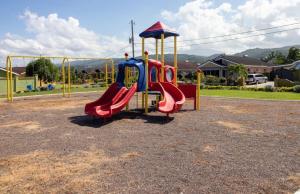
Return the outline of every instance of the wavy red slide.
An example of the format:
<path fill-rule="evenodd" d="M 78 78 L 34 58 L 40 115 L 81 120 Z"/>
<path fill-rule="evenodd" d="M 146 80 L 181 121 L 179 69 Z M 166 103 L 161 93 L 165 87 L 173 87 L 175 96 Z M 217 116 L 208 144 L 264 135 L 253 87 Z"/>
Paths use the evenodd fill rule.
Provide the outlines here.
<path fill-rule="evenodd" d="M 163 82 L 159 83 L 153 83 L 151 89 L 151 90 L 156 91 L 160 91 L 163 97 L 163 100 L 159 102 L 158 106 L 158 110 L 161 112 L 166 113 L 173 113 L 177 112 L 181 108 L 185 101 L 185 97 L 181 90 L 171 83 Z"/>
<path fill-rule="evenodd" d="M 102 117 L 105 118 L 110 117 L 115 114 L 119 112 L 124 108 L 136 91 L 137 89 L 137 83 L 133 84 L 133 85 L 129 90 L 125 87 L 119 88 L 117 83 L 113 83 L 109 88 L 101 97 L 101 98 L 94 102 L 87 104 L 85 108 L 85 113 L 92 116 Z"/>

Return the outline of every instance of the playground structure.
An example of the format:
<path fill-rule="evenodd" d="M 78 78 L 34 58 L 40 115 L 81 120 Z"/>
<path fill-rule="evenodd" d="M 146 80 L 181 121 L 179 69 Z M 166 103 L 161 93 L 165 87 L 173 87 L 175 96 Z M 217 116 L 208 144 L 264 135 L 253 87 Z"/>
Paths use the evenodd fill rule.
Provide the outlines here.
<path fill-rule="evenodd" d="M 113 83 L 115 79 L 115 71 L 114 66 L 115 68 L 114 62 L 112 58 L 107 58 L 85 57 L 76 57 L 54 56 L 24 56 L 10 55 L 12 56 L 7 56 L 6 61 L 6 97 L 8 102 L 13 102 L 14 93 L 13 90 L 13 63 L 14 59 L 30 59 L 34 60 L 41 59 L 52 59 L 60 60 L 61 62 L 61 73 L 60 71 L 62 78 L 62 93 L 63 97 L 70 97 L 71 93 L 71 86 L 72 86 L 70 77 L 71 71 L 71 65 L 70 61 L 73 60 L 104 60 L 105 62 L 105 77 L 104 77 L 106 89 L 107 88 L 109 87 L 109 78 L 111 81 L 111 83 Z M 111 68 L 111 72 L 108 71 L 108 68 L 110 62 Z M 68 80 L 65 80 L 67 76 Z"/>
<path fill-rule="evenodd" d="M 197 85 L 177 83 L 177 71 L 178 67 L 177 62 L 177 37 L 179 34 L 169 29 L 164 24 L 158 22 L 140 34 L 142 41 L 142 54 L 143 60 L 132 58 L 128 59 L 128 54 L 125 54 L 125 61 L 120 63 L 118 66 L 118 74 L 116 82 L 96 101 L 86 104 L 85 109 L 85 113 L 92 116 L 106 118 L 118 113 L 126 106 L 126 110 L 129 110 L 129 102 L 135 93 L 142 92 L 142 107 L 146 115 L 149 112 L 148 107 L 149 93 L 156 95 L 156 106 L 159 111 L 168 115 L 176 112 L 180 110 L 185 101 L 186 97 L 194 99 L 194 108 L 199 111 L 200 107 L 200 72 L 197 72 Z M 165 65 L 164 56 L 164 39 L 169 37 L 174 37 L 174 66 Z M 145 38 L 155 38 L 156 48 L 155 55 L 156 59 L 148 59 L 148 53 L 145 49 Z M 129 89 L 130 69 L 130 68 L 135 67 L 138 71 L 138 79 Z M 158 44 L 159 38 L 161 41 L 161 61 L 158 60 Z"/>
<path fill-rule="evenodd" d="M 179 34 L 170 29 L 160 22 L 158 22 L 140 34 L 142 41 L 142 60 L 132 58 L 128 59 L 128 54 L 125 54 L 125 61 L 118 64 L 118 70 L 117 79 L 115 79 L 115 67 L 113 59 L 109 58 L 81 57 L 51 56 L 15 56 L 17 55 L 8 56 L 6 60 L 6 77 L 7 91 L 6 95 L 8 102 L 13 102 L 13 75 L 12 69 L 14 59 L 55 59 L 61 61 L 61 67 L 62 97 L 70 97 L 71 93 L 71 60 L 105 60 L 105 75 L 104 79 L 107 90 L 103 96 L 95 102 L 91 103 L 86 106 L 85 112 L 90 115 L 102 117 L 109 117 L 125 108 L 129 111 L 129 100 L 136 94 L 136 101 L 137 109 L 139 104 L 138 93 L 142 92 L 142 108 L 146 114 L 149 112 L 149 95 L 156 95 L 156 103 L 157 109 L 161 112 L 168 114 L 177 112 L 185 102 L 185 98 L 194 98 L 194 110 L 200 110 L 200 71 L 197 75 L 198 80 L 197 84 L 188 84 L 178 83 L 177 78 L 177 71 L 178 67 L 177 60 L 177 37 Z M 174 62 L 173 66 L 165 65 L 164 54 L 164 39 L 170 37 L 174 37 Z M 148 38 L 155 38 L 155 59 L 148 59 L 148 52 L 145 51 L 145 40 Z M 160 61 L 159 58 L 159 40 L 161 46 Z M 111 66 L 111 72 L 108 72 L 109 62 Z M 111 87 L 107 80 L 111 79 Z M 103 111 L 98 114 L 97 111 Z"/>

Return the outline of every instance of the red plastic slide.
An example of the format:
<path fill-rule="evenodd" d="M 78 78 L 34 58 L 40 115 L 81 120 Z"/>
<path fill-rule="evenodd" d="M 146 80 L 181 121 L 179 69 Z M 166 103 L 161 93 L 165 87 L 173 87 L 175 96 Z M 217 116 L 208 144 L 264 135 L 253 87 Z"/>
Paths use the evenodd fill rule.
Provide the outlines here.
<path fill-rule="evenodd" d="M 174 85 L 171 83 L 163 82 L 159 82 L 161 83 L 152 83 L 151 90 L 156 91 L 160 91 L 163 97 L 163 100 L 159 102 L 158 106 L 158 110 L 161 112 L 166 113 L 173 113 L 178 111 L 182 106 L 185 101 L 185 97 L 183 93 Z"/>
<path fill-rule="evenodd" d="M 136 91 L 137 89 L 137 83 L 133 84 L 133 86 L 128 90 L 125 86 L 120 89 L 118 88 L 118 84 L 114 82 L 109 88 L 101 97 L 101 98 L 94 102 L 87 104 L 85 108 L 85 113 L 92 116 L 102 117 L 105 118 L 110 117 L 115 114 L 119 112 L 124 108 Z"/>

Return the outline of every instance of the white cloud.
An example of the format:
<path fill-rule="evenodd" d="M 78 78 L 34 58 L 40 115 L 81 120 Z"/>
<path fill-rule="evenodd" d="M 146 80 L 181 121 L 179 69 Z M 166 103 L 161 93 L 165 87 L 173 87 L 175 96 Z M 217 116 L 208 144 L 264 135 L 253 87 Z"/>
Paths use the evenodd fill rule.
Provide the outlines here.
<path fill-rule="evenodd" d="M 211 42 L 218 42 L 194 46 L 187 46 L 192 42 L 179 42 L 179 51 L 184 52 L 192 52 L 196 54 L 211 54 L 216 51 L 230 53 L 240 52 L 245 49 L 257 47 L 278 47 L 286 45 L 300 44 L 300 30 L 296 31 L 283 32 L 278 34 L 264 35 L 223 42 L 219 42 L 224 39 L 236 38 L 244 36 L 249 36 L 254 33 L 210 39 L 202 39 L 205 37 L 213 37 L 270 27 L 289 24 L 299 22 L 300 14 L 300 0 L 291 0 L 287 1 L 277 0 L 247 0 L 243 3 L 239 5 L 232 5 L 226 2 L 219 5 L 214 4 L 212 0 L 194 0 L 180 7 L 175 13 L 167 10 L 162 11 L 161 15 L 165 21 L 176 27 L 181 36 L 180 39 L 200 39 L 195 43 Z M 273 31 L 282 30 L 300 27 L 299 25 L 285 27 L 278 29 L 273 29 Z M 255 33 L 260 34 L 267 32 L 271 30 L 266 30 Z"/>
<path fill-rule="evenodd" d="M 119 49 L 126 46 L 127 42 L 122 41 L 115 37 L 96 34 L 96 33 L 81 26 L 78 19 L 72 17 L 66 18 L 68 19 L 61 18 L 56 14 L 50 14 L 46 17 L 37 15 L 37 14 L 30 11 L 25 11 L 23 15 L 20 18 L 26 23 L 26 31 L 33 37 L 31 38 L 23 37 L 15 34 L 7 33 L 3 39 L 0 39 L 0 57 L 2 58 L 8 54 L 31 55 L 38 55 L 42 54 L 51 56 L 55 55 L 64 56 L 78 56 L 101 57 L 107 56 L 112 54 L 115 56 Z"/>

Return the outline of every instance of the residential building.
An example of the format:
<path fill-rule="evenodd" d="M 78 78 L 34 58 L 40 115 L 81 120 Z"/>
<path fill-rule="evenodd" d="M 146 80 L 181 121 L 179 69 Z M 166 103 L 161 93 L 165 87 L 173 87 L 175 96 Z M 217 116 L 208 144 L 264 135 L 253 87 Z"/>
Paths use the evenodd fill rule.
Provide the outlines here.
<path fill-rule="evenodd" d="M 245 56 L 244 57 L 228 55 L 220 55 L 215 58 L 211 60 L 209 60 L 204 63 L 199 65 L 199 68 L 203 71 L 205 75 L 213 75 L 219 77 L 227 77 L 227 69 L 229 65 L 233 65 L 242 64 L 246 66 L 248 73 L 270 73 L 273 69 L 273 65 L 254 58 L 252 58 Z"/>

